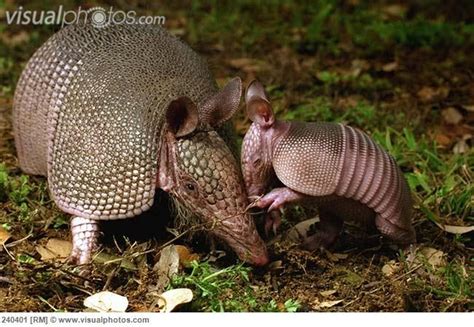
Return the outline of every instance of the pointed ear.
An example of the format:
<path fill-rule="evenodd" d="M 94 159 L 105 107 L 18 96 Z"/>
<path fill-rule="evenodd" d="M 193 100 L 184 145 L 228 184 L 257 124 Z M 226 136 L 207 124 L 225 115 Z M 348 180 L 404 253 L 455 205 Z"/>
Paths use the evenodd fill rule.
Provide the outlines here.
<path fill-rule="evenodd" d="M 198 126 L 199 120 L 197 108 L 193 101 L 187 97 L 181 97 L 177 99 L 172 101 L 169 105 L 166 112 L 166 120 L 168 127 L 173 134 L 177 137 L 182 137 L 187 135 L 193 132 L 196 128 Z"/>
<path fill-rule="evenodd" d="M 251 82 L 246 91 L 245 98 L 247 113 L 248 116 L 251 121 L 255 122 L 262 127 L 268 128 L 273 125 L 275 119 L 271 105 L 267 98 L 263 87 L 261 83 L 256 80 Z"/>
<path fill-rule="evenodd" d="M 266 93 L 262 84 L 257 80 L 253 80 L 248 86 L 245 95 L 245 102 L 248 103 L 251 97 L 255 96 L 259 98 L 263 99 L 269 102 L 268 97 L 267 99 Z"/>
<path fill-rule="evenodd" d="M 223 88 L 216 94 L 206 101 L 199 112 L 201 121 L 207 123 L 213 127 L 217 127 L 232 117 L 239 107 L 242 90 L 242 85 L 240 77 L 234 78 Z"/>

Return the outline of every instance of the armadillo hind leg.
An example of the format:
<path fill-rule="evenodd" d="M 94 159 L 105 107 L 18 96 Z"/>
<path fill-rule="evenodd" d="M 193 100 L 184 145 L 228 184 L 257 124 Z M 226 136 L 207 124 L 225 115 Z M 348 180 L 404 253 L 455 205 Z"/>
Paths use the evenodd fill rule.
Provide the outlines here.
<path fill-rule="evenodd" d="M 312 251 L 321 248 L 321 247 L 326 248 L 330 247 L 338 238 L 342 230 L 343 226 L 343 218 L 327 211 L 320 207 L 319 214 L 320 221 L 312 225 L 307 233 L 306 237 L 303 238 L 303 247 L 307 249 Z"/>
<path fill-rule="evenodd" d="M 72 243 L 73 247 L 70 258 L 70 262 L 77 264 L 85 264 L 91 261 L 92 254 L 98 247 L 98 238 L 100 234 L 99 226 L 99 222 L 96 220 L 79 217 L 76 216 L 72 218 L 71 223 Z"/>

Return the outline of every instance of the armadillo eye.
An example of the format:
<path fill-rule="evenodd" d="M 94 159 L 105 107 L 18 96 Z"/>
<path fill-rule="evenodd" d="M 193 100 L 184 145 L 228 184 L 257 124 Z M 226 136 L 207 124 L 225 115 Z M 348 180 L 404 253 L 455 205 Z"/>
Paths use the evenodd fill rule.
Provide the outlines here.
<path fill-rule="evenodd" d="M 189 183 L 187 183 L 186 186 L 187 189 L 191 191 L 194 191 L 195 190 L 195 186 L 193 184 Z"/>
<path fill-rule="evenodd" d="M 253 166 L 256 167 L 259 165 L 260 165 L 261 161 L 261 160 L 260 158 L 256 158 L 253 162 Z"/>

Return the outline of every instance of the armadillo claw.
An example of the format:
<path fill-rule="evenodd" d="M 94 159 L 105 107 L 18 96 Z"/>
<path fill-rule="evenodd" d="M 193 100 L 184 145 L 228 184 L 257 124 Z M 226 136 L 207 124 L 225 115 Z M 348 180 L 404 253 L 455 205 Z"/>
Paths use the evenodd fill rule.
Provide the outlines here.
<path fill-rule="evenodd" d="M 268 207 L 268 212 L 274 211 L 274 210 L 282 208 L 285 204 L 294 203 L 304 200 L 307 196 L 303 194 L 297 192 L 289 188 L 285 187 L 279 187 L 281 188 L 276 188 L 267 194 L 257 202 L 257 206 L 261 208 Z"/>
<path fill-rule="evenodd" d="M 79 217 L 73 217 L 71 221 L 71 226 L 72 240 L 73 248 L 69 260 L 71 263 L 80 265 L 89 263 L 92 257 L 92 253 L 98 248 L 98 238 L 100 233 L 98 223 L 96 220 Z"/>
<path fill-rule="evenodd" d="M 281 224 L 281 213 L 277 210 L 270 212 L 266 214 L 265 219 L 265 227 L 264 225 L 266 237 L 267 236 L 268 236 L 270 232 L 270 230 L 272 230 L 274 235 L 278 234 L 277 233 L 277 230 Z"/>

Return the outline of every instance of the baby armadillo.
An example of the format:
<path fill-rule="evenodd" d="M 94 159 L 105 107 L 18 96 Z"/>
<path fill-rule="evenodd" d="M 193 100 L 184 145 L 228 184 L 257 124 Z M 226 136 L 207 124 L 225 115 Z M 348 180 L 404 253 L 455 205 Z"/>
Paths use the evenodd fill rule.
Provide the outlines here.
<path fill-rule="evenodd" d="M 415 242 L 415 232 L 411 222 L 412 203 L 409 188 L 399 168 L 392 157 L 364 133 L 357 129 L 340 124 L 323 122 L 317 123 L 289 122 L 276 120 L 262 85 L 255 80 L 248 87 L 245 97 L 248 116 L 253 122 L 244 139 L 241 158 L 244 177 L 249 197 L 261 196 L 276 179 L 284 186 L 276 188 L 255 203 L 260 208 L 269 207 L 269 211 L 272 215 L 267 216 L 266 229 L 279 227 L 279 215 L 275 210 L 287 203 L 298 202 L 317 204 L 320 212 L 320 229 L 305 241 L 307 247 L 312 248 L 331 245 L 337 238 L 342 228 L 343 219 L 358 219 L 366 222 L 375 220 L 375 225 L 381 233 L 403 246 Z"/>
<path fill-rule="evenodd" d="M 21 168 L 27 173 L 47 176 L 50 193 L 60 209 L 73 215 L 71 226 L 73 240 L 72 261 L 81 264 L 90 261 L 92 251 L 96 248 L 100 221 L 133 217 L 149 209 L 154 199 L 155 187 L 170 193 L 172 199 L 199 218 L 212 234 L 225 241 L 244 260 L 257 265 L 264 265 L 268 260 L 266 249 L 246 209 L 248 202 L 241 174 L 236 160 L 226 143 L 216 131 L 238 108 L 241 95 L 241 80 L 235 78 L 219 91 L 204 61 L 188 46 L 159 26 L 122 24 L 98 28 L 91 25 L 69 25 L 51 37 L 30 59 L 20 78 L 15 92 L 13 114 L 15 141 Z"/>

